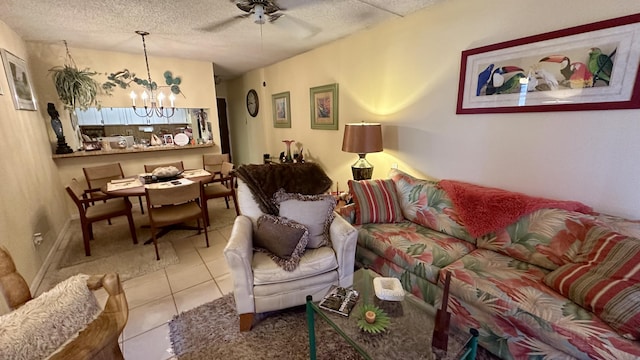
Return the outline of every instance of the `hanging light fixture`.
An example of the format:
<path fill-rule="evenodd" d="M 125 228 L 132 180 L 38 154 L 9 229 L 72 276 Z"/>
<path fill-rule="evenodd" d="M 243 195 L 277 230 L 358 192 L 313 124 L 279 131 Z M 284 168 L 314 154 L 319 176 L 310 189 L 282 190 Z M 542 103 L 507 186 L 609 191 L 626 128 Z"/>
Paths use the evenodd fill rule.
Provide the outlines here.
<path fill-rule="evenodd" d="M 148 78 L 141 83 L 146 89 L 139 95 L 143 102 L 144 110 L 136 108 L 136 98 L 139 96 L 133 91 L 131 91 L 130 95 L 133 105 L 133 109 L 137 116 L 142 117 L 152 117 L 150 116 L 164 117 L 168 118 L 173 116 L 175 112 L 175 97 L 172 92 L 169 97 L 170 108 L 165 108 L 166 100 L 166 95 L 160 90 L 158 90 L 157 84 L 152 81 L 150 73 L 146 47 L 145 38 L 149 33 L 145 31 L 134 31 L 143 38 L 142 39 L 147 74 Z"/>

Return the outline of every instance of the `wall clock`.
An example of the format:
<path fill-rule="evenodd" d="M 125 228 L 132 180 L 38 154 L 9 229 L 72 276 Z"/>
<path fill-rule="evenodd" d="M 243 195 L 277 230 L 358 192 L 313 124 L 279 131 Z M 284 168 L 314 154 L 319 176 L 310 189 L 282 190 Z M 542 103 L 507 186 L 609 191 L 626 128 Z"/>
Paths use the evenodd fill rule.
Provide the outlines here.
<path fill-rule="evenodd" d="M 254 89 L 250 89 L 252 90 L 249 90 L 246 96 L 246 106 L 249 113 L 252 117 L 256 117 L 258 113 L 259 109 L 259 101 L 257 93 Z"/>

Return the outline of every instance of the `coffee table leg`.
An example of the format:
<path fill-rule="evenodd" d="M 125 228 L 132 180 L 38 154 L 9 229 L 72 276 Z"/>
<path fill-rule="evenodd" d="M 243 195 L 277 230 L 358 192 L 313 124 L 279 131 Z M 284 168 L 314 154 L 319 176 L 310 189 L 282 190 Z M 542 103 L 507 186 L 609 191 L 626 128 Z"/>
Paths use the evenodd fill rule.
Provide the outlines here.
<path fill-rule="evenodd" d="M 461 359 L 462 360 L 475 360 L 476 358 L 479 332 L 475 328 L 471 328 L 470 331 L 471 337 L 465 346 L 466 350 L 463 355 Z"/>
<path fill-rule="evenodd" d="M 314 311 L 311 305 L 312 299 L 312 295 L 306 295 L 306 310 L 308 327 L 309 339 L 309 356 L 311 360 L 316 360 L 315 328 L 314 323 Z"/>

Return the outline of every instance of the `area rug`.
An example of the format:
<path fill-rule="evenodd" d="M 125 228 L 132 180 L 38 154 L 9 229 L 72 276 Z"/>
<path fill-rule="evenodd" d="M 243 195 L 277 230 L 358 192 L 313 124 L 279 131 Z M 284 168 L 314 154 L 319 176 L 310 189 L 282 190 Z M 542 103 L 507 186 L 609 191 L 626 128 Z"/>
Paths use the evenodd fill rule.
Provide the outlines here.
<path fill-rule="evenodd" d="M 79 219 L 71 221 L 69 235 L 57 268 L 62 268 L 107 257 L 136 248 L 131 238 L 126 217 L 123 216 L 111 219 L 111 225 L 106 221 L 97 222 L 93 224 L 94 240 L 91 241 L 91 257 L 85 256 L 82 234 Z M 228 210 L 223 198 L 208 200 L 208 206 L 210 222 L 208 229 L 210 231 L 218 230 L 233 225 L 236 216 L 232 202 Z M 148 228 L 148 214 L 141 214 L 139 205 L 134 201 L 132 210 L 138 239 L 140 243 L 150 238 L 151 234 Z M 166 236 L 159 239 L 159 243 L 165 242 L 192 236 L 198 232 L 194 231 L 171 231 Z"/>
<path fill-rule="evenodd" d="M 177 315 L 169 323 L 171 343 L 175 354 L 179 360 L 240 359 L 309 359 L 308 333 L 304 306 L 258 315 L 254 326 L 250 332 L 239 332 L 239 321 L 232 293 L 223 297 Z M 316 334 L 318 359 L 362 359 L 348 343 L 323 322 L 317 322 Z"/>
<path fill-rule="evenodd" d="M 201 241 L 205 244 L 204 233 L 198 235 L 196 230 L 172 230 L 158 240 L 158 248 L 160 255 L 160 261 L 156 260 L 154 245 L 143 245 L 144 241 L 151 238 L 147 214 L 141 214 L 138 203 L 133 203 L 133 212 L 138 244 L 133 244 L 129 230 L 126 217 L 113 218 L 110 225 L 107 221 L 93 223 L 94 240 L 91 240 L 91 256 L 85 256 L 80 220 L 71 220 L 67 237 L 61 245 L 59 258 L 53 261 L 38 289 L 38 294 L 49 289 L 59 282 L 77 273 L 94 274 L 100 274 L 108 272 L 118 272 L 122 281 L 149 273 L 180 262 L 172 243 L 176 241 Z M 226 208 L 224 199 L 214 199 L 209 202 L 210 221 L 209 233 L 232 226 L 236 216 L 232 203 L 230 209 Z"/>
<path fill-rule="evenodd" d="M 304 306 L 256 315 L 253 328 L 247 332 L 239 332 L 239 320 L 236 310 L 233 294 L 228 294 L 220 298 L 175 316 L 169 323 L 170 339 L 174 353 L 178 360 L 239 359 L 309 359 L 308 331 Z M 318 359 L 363 359 L 339 334 L 337 334 L 325 321 L 316 321 L 316 346 Z M 495 360 L 498 359 L 482 348 L 478 348 L 477 360 Z"/>

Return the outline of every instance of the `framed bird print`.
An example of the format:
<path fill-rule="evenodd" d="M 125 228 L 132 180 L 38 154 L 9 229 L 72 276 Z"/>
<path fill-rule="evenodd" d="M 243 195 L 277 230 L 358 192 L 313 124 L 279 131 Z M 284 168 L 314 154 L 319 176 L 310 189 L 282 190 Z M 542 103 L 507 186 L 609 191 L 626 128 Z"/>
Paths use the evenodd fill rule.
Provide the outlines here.
<path fill-rule="evenodd" d="M 640 108 L 640 14 L 627 16 L 527 37 L 468 50 L 462 51 L 457 108 L 456 114 L 599 110 Z"/>

